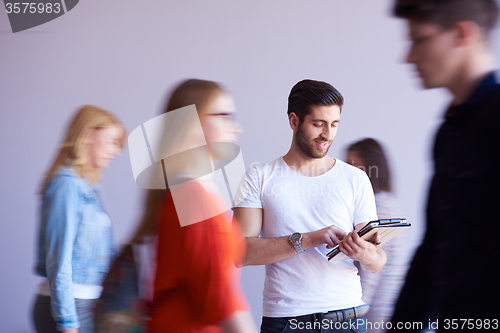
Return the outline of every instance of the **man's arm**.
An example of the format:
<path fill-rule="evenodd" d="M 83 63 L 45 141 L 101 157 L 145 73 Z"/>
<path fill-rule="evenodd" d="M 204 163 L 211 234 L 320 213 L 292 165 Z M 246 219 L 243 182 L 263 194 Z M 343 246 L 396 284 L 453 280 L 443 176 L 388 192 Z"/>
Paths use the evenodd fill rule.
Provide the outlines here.
<path fill-rule="evenodd" d="M 376 273 L 381 270 L 387 261 L 387 257 L 385 252 L 380 245 L 375 244 L 380 243 L 381 239 L 378 233 L 376 233 L 373 243 L 366 241 L 359 237 L 357 231 L 365 224 L 358 224 L 353 232 L 346 235 L 343 240 L 339 243 L 339 247 L 342 252 L 352 259 L 359 261 L 363 270 L 372 273 Z"/>
<path fill-rule="evenodd" d="M 262 229 L 263 211 L 261 208 L 234 208 L 234 219 L 239 223 L 246 238 L 247 244 L 247 250 L 243 261 L 242 266 L 253 265 L 263 265 L 278 262 L 289 258 L 297 254 L 296 251 L 289 241 L 289 236 L 274 238 L 258 238 Z M 305 250 L 312 247 L 316 247 L 323 244 L 327 244 L 327 248 L 331 248 L 338 244 L 345 234 L 341 229 L 334 226 L 330 226 L 325 228 L 312 232 L 302 234 L 302 248 Z"/>

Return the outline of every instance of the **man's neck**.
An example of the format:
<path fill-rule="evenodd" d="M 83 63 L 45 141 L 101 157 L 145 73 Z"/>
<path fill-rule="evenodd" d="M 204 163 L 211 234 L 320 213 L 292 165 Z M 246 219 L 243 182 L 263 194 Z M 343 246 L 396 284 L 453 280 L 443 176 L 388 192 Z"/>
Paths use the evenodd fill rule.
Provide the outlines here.
<path fill-rule="evenodd" d="M 470 59 L 467 65 L 463 69 L 463 70 L 454 77 L 452 81 L 446 88 L 450 91 L 453 96 L 452 105 L 459 105 L 464 103 L 467 101 L 478 86 L 494 69 L 494 57 L 489 53 L 485 53 L 474 58 Z"/>
<path fill-rule="evenodd" d="M 286 155 L 283 156 L 283 159 L 288 166 L 293 170 L 298 173 L 304 176 L 311 177 L 315 177 L 323 174 L 330 170 L 335 164 L 336 160 L 326 155 L 322 158 L 312 158 L 304 156 L 298 152 L 292 146 Z"/>

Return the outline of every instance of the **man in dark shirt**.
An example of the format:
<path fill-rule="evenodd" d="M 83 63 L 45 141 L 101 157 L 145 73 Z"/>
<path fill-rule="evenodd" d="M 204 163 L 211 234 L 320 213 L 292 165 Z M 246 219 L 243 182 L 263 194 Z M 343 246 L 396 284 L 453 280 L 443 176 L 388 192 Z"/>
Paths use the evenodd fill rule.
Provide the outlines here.
<path fill-rule="evenodd" d="M 435 168 L 427 204 L 427 226 L 424 239 L 414 257 L 390 324 L 393 330 L 403 329 L 416 331 L 423 327 L 412 323 L 420 323 L 440 331 L 453 330 L 465 330 L 470 331 L 498 328 L 500 315 L 500 280 L 497 273 L 500 248 L 500 86 L 494 75 L 494 57 L 488 42 L 498 16 L 498 4 L 493 0 L 396 0 L 393 9 L 394 15 L 407 20 L 411 45 L 406 61 L 414 65 L 425 88 L 445 87 L 453 97 L 436 137 L 433 154 Z"/>

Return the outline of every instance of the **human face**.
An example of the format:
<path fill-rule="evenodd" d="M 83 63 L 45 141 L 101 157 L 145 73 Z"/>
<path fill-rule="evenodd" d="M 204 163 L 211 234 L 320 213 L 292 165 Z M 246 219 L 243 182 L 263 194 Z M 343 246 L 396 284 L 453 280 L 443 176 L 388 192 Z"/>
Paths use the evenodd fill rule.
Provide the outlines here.
<path fill-rule="evenodd" d="M 363 160 L 360 156 L 358 152 L 354 150 L 349 150 L 348 149 L 346 159 L 347 157 L 347 163 L 364 171 L 365 171 L 364 161 Z"/>
<path fill-rule="evenodd" d="M 325 157 L 336 135 L 340 118 L 340 107 L 336 105 L 329 106 L 311 106 L 311 113 L 304 118 L 304 121 L 299 123 L 295 135 L 295 142 L 298 150 L 301 155 L 307 158 L 314 159 L 319 159 Z"/>
<path fill-rule="evenodd" d="M 115 157 L 119 155 L 121 151 L 121 145 L 124 133 L 122 128 L 118 126 L 110 126 L 98 129 L 93 129 L 89 138 L 89 161 L 92 168 L 105 169 Z"/>
<path fill-rule="evenodd" d="M 416 22 L 418 21 L 409 20 L 409 37 L 411 45 L 406 58 L 406 62 L 415 65 L 415 68 L 425 88 L 449 87 L 453 82 L 454 78 L 457 74 L 457 66 L 458 56 L 456 44 L 457 40 L 456 31 L 453 27 L 445 30 L 437 24 Z"/>
<path fill-rule="evenodd" d="M 231 96 L 227 93 L 219 93 L 200 115 L 200 120 L 207 143 L 216 142 L 225 142 L 236 143 L 238 136 L 241 132 L 241 128 L 235 119 L 236 112 L 234 102 Z"/>

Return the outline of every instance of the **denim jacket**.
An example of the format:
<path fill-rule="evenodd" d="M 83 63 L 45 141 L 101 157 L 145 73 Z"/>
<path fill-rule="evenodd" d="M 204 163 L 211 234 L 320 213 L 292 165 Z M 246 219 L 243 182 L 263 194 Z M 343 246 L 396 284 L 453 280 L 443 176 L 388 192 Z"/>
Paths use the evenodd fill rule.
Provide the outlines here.
<path fill-rule="evenodd" d="M 52 179 L 45 187 L 43 193 L 41 212 L 41 219 L 36 272 L 40 275 L 48 278 L 50 290 L 52 314 L 59 330 L 79 327 L 79 323 L 73 293 L 73 282 L 82 284 L 95 285 L 100 285 L 107 274 L 112 256 L 115 254 L 111 224 L 100 217 L 106 211 L 101 198 L 101 185 L 91 185 L 86 179 L 80 178 L 72 168 L 63 167 L 57 171 Z"/>

